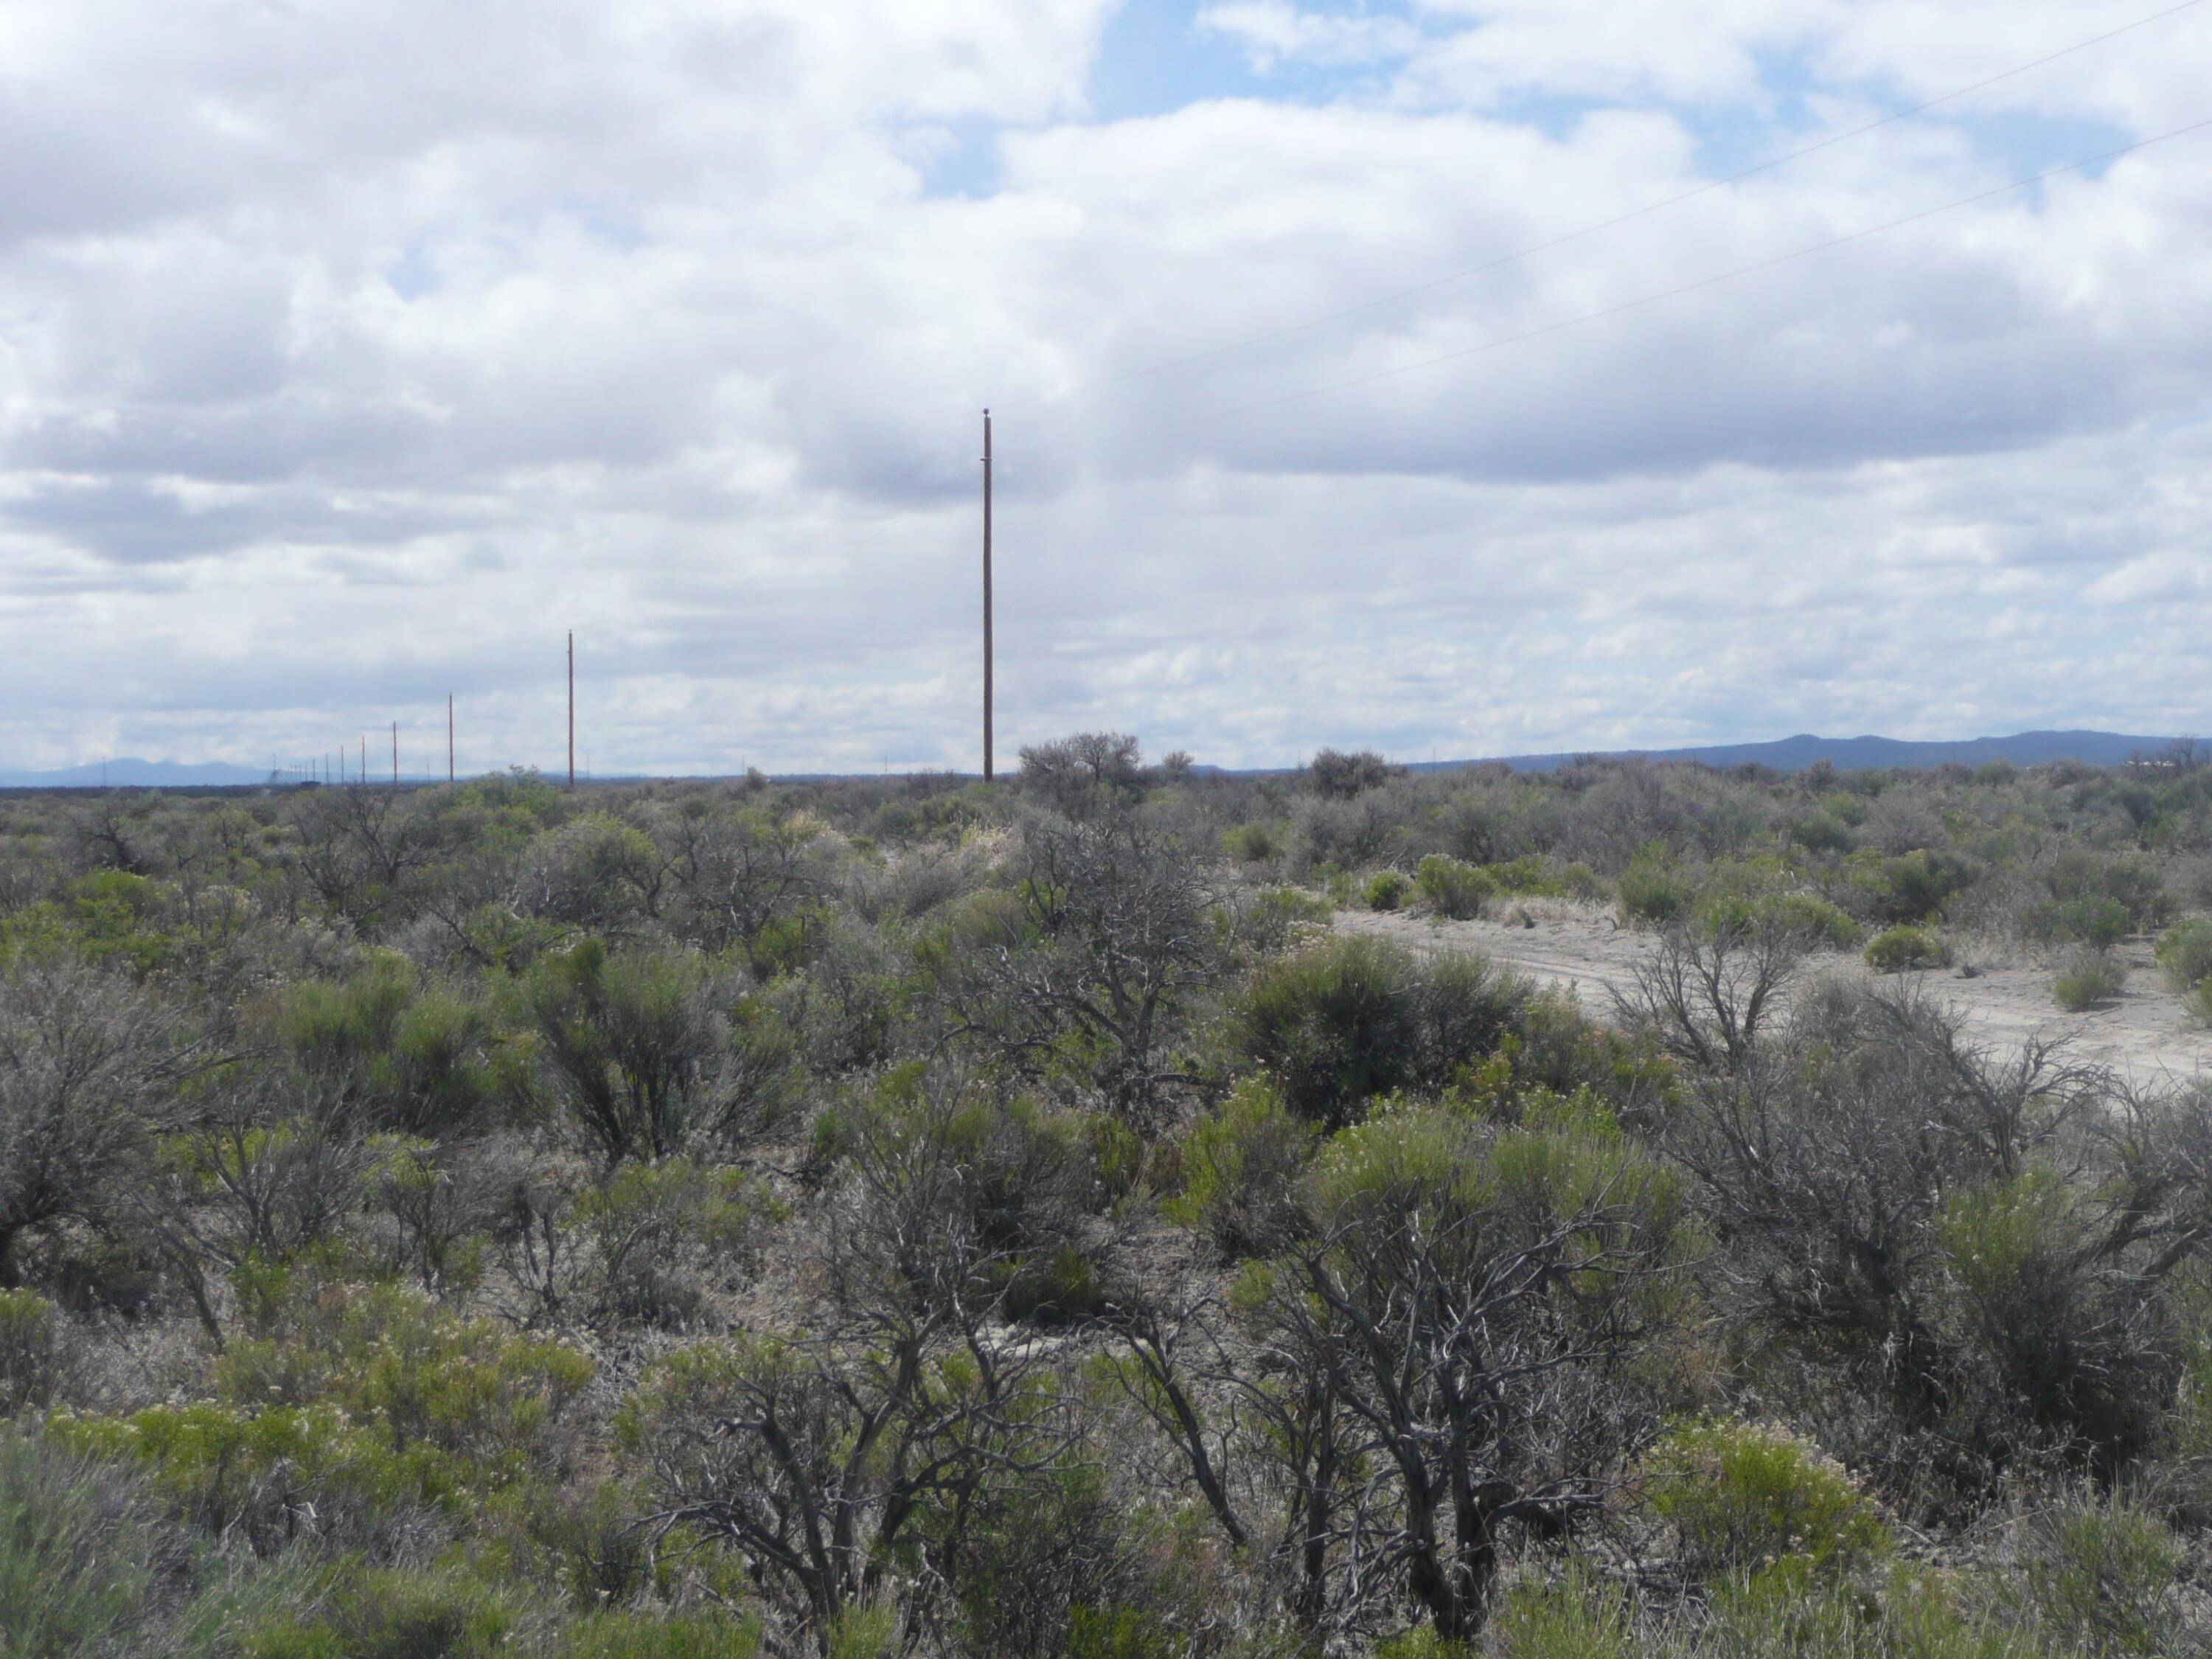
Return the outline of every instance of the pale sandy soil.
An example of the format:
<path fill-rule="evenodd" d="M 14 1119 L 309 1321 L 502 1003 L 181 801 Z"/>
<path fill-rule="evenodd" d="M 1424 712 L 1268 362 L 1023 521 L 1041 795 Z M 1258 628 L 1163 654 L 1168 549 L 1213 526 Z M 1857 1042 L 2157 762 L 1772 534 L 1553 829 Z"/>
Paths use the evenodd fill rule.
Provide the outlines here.
<path fill-rule="evenodd" d="M 2132 969 L 2123 996 L 2109 1006 L 2082 1014 L 2064 1013 L 2052 1001 L 2053 967 L 2028 957 L 1978 959 L 1970 948 L 1964 953 L 1980 971 L 1972 978 L 1954 969 L 1928 972 L 1929 988 L 1962 1011 L 1975 1038 L 1995 1048 L 2015 1045 L 2033 1035 L 2065 1036 L 2074 1058 L 2108 1065 L 2140 1086 L 2212 1076 L 2212 1031 L 2193 1023 L 2154 970 L 2149 943 L 2133 940 L 2118 952 Z M 1544 986 L 1572 987 L 1587 1013 L 1603 1021 L 1613 1017 L 1612 988 L 1627 988 L 1633 963 L 1652 946 L 1650 937 L 1616 927 L 1609 911 L 1540 900 L 1526 907 L 1536 925 L 1528 928 L 1504 920 L 1440 921 L 1401 913 L 1340 909 L 1334 923 L 1340 931 L 1383 935 L 1421 951 L 1473 949 L 1511 966 Z M 1864 975 L 1868 971 L 1856 956 L 1837 953 L 1814 957 L 1807 974 L 1832 970 Z"/>

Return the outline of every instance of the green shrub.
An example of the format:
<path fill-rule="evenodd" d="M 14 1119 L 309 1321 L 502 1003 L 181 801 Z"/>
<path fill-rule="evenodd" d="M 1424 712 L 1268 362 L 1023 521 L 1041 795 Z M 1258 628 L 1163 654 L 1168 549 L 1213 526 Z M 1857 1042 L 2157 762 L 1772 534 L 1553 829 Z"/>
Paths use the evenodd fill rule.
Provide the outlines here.
<path fill-rule="evenodd" d="M 916 1293 L 934 1294 L 935 1275 L 947 1269 L 932 1251 L 976 1251 L 975 1270 L 1006 1317 L 1060 1325 L 1085 1319 L 1101 1305 L 1103 1285 L 1091 1251 L 1103 1241 L 1092 1221 L 1111 1201 L 1101 1155 L 1126 1161 L 1130 1150 L 1121 1136 L 1101 1134 L 1095 1114 L 1056 1110 L 1028 1097 L 1003 1102 L 933 1075 L 925 1062 L 892 1067 L 868 1091 L 850 1095 L 816 1119 L 811 1163 L 821 1176 L 840 1164 L 863 1166 L 889 1181 L 884 1171 L 942 1170 L 929 1187 L 898 1189 L 936 1193 L 927 1212 L 908 1219 L 934 1243 L 912 1244 L 896 1272 L 920 1276 Z"/>
<path fill-rule="evenodd" d="M 1575 1569 L 1556 1583 L 1524 1582 L 1515 1586 L 1498 1607 L 1492 1620 L 1496 1639 L 1506 1659 L 1638 1659 L 1647 1650 L 1638 1634 L 1627 1599 L 1617 1587 L 1607 1585 L 1585 1571 Z"/>
<path fill-rule="evenodd" d="M 1419 1045 L 1417 1070 L 1409 1081 L 1431 1089 L 1441 1088 L 1471 1066 L 1493 1054 L 1515 1032 L 1533 992 L 1528 981 L 1499 969 L 1488 957 L 1472 951 L 1447 951 L 1431 955 L 1420 963 L 1414 987 Z"/>
<path fill-rule="evenodd" d="M 516 1084 L 500 1066 L 490 1012 L 486 1005 L 447 989 L 420 988 L 414 967 L 394 952 L 377 951 L 362 971 L 344 981 L 307 980 L 288 989 L 276 1012 L 276 1036 L 299 1072 L 327 1096 L 346 1101 L 382 1127 L 433 1137 L 482 1130 L 486 1112 Z"/>
<path fill-rule="evenodd" d="M 1557 882 L 1565 896 L 1584 902 L 1595 902 L 1605 898 L 1607 890 L 1606 884 L 1585 864 L 1577 860 L 1565 866 L 1558 872 Z"/>
<path fill-rule="evenodd" d="M 1867 964 L 1877 972 L 1888 973 L 1943 967 L 1950 962 L 1950 951 L 1939 936 L 1926 928 L 1899 925 L 1882 933 L 1868 944 L 1863 955 Z"/>
<path fill-rule="evenodd" d="M 2160 969 L 2172 988 L 2185 996 L 2212 978 L 2212 918 L 2197 917 L 2174 926 L 2159 941 L 2154 950 Z"/>
<path fill-rule="evenodd" d="M 2052 989 L 2057 1006 L 2069 1012 L 2085 1012 L 2118 998 L 2124 988 L 2128 971 L 2125 965 L 2105 950 L 2084 947 L 2069 953 L 2062 963 Z"/>
<path fill-rule="evenodd" d="M 358 1418 L 386 1421 L 402 1439 L 428 1438 L 454 1453 L 526 1449 L 591 1378 L 592 1363 L 580 1352 L 546 1336 L 519 1335 L 488 1320 L 466 1317 L 412 1289 L 392 1285 L 333 1286 L 311 1283 L 283 1285 L 275 1292 L 271 1335 L 265 1340 L 234 1343 L 216 1360 L 213 1375 L 218 1397 L 244 1406 L 336 1401 Z"/>
<path fill-rule="evenodd" d="M 708 1287 L 728 1285 L 750 1261 L 762 1226 L 779 1211 L 760 1182 L 737 1169 L 710 1170 L 681 1158 L 626 1165 L 605 1184 L 584 1193 L 575 1206 L 575 1219 L 592 1245 L 588 1281 L 595 1316 L 681 1329 L 698 1314 Z"/>
<path fill-rule="evenodd" d="M 1475 1659 L 1476 1650 L 1469 1644 L 1442 1635 L 1431 1625 L 1421 1625 L 1376 1641 L 1372 1650 L 1373 1659 Z"/>
<path fill-rule="evenodd" d="M 0 1419 L 52 1402 L 64 1370 L 64 1330 L 53 1304 L 27 1290 L 0 1291 Z"/>
<path fill-rule="evenodd" d="M 1865 929 L 1838 905 L 1813 894 L 1784 894 L 1770 900 L 1762 908 L 1758 921 L 1764 926 L 1794 933 L 1837 951 L 1857 948 L 1865 937 Z"/>
<path fill-rule="evenodd" d="M 494 1165 L 480 1177 L 469 1160 L 443 1158 L 436 1143 L 415 1136 L 387 1134 L 371 1137 L 366 1149 L 374 1157 L 364 1179 L 371 1209 L 390 1224 L 379 1231 L 378 1264 L 387 1273 L 410 1273 L 423 1288 L 465 1297 L 482 1285 L 487 1242 L 481 1233 L 496 1219 L 512 1220 L 511 1193 L 501 1190 L 501 1169 Z"/>
<path fill-rule="evenodd" d="M 874 1603 L 848 1606 L 836 1615 L 826 1635 L 826 1659 L 895 1659 L 902 1650 L 899 1619 L 896 1607 Z"/>
<path fill-rule="evenodd" d="M 2132 922 L 2127 908 L 2114 898 L 2093 896 L 2039 905 L 2030 910 L 2023 919 L 2023 932 L 2031 939 L 2047 943 L 2075 943 L 2103 947 L 2117 945 L 2127 938 Z"/>
<path fill-rule="evenodd" d="M 1511 1031 L 1528 994 L 1525 983 L 1499 973 L 1479 956 L 1443 955 L 1423 963 L 1385 940 L 1354 936 L 1335 939 L 1262 967 L 1231 1011 L 1227 1034 L 1232 1054 L 1266 1073 L 1291 1113 L 1333 1128 L 1351 1121 L 1366 1100 L 1405 1087 L 1440 1087 L 1457 1067 L 1487 1055 Z"/>
<path fill-rule="evenodd" d="M 2065 1650 L 2098 1656 L 2174 1654 L 2183 1615 L 2178 1599 L 2185 1552 L 2172 1534 L 2154 1517 L 2122 1504 L 2091 1502 L 2058 1504 L 2021 1524 L 2018 1545 L 2027 1604 L 2044 1632 L 2065 1644 Z"/>
<path fill-rule="evenodd" d="M 1062 1455 L 980 1499 L 972 1522 L 924 1521 L 933 1537 L 921 1547 L 933 1559 L 957 1551 L 963 1561 L 958 1588 L 960 1638 L 943 1650 L 973 1655 L 1027 1655 L 1049 1652 L 1066 1640 L 1063 1656 L 1087 1652 L 1101 1659 L 1169 1659 L 1185 1651 L 1179 1632 L 1161 1629 L 1158 1609 L 1113 1604 L 1115 1590 L 1144 1591 L 1133 1575 L 1114 1571 L 1115 1557 L 1150 1530 L 1143 1518 L 1117 1506 L 1106 1472 L 1096 1460 Z"/>
<path fill-rule="evenodd" d="M 426 1572 L 410 1569 L 371 1571 L 339 1578 L 324 1608 L 279 1618 L 246 1634 L 239 1645 L 242 1659 L 494 1659 L 517 1651 L 528 1628 L 526 1607 L 515 1590 L 491 1586 L 457 1572 Z"/>
<path fill-rule="evenodd" d="M 612 936 L 630 931 L 643 913 L 645 895 L 656 885 L 663 863 L 652 840 L 639 830 L 603 811 L 588 811 L 536 838 L 529 848 L 526 890 L 532 915 L 582 931 Z"/>
<path fill-rule="evenodd" d="M 1864 938 L 1864 929 L 1839 907 L 1814 895 L 1792 892 L 1771 892 L 1759 895 L 1730 894 L 1709 896 L 1696 907 L 1696 921 L 1709 937 L 1733 936 L 1740 938 L 1757 934 L 1788 935 L 1803 940 L 1808 946 L 1846 950 L 1856 947 Z"/>
<path fill-rule="evenodd" d="M 1057 1327 L 1080 1325 L 1101 1313 L 1107 1303 L 1106 1286 L 1102 1283 L 1097 1261 L 1085 1251 L 1072 1245 L 1036 1252 L 1007 1271 L 1002 1309 L 1007 1319 Z"/>
<path fill-rule="evenodd" d="M 1438 854 L 1422 858 L 1416 874 L 1415 887 L 1419 900 L 1437 915 L 1455 919 L 1469 919 L 1480 915 L 1484 901 L 1497 890 L 1497 881 L 1481 868 Z"/>
<path fill-rule="evenodd" d="M 0 1425 L 0 1652 L 10 1659 L 76 1659 L 80 1656 L 125 1650 L 140 1630 L 161 1553 L 149 1520 L 130 1481 L 120 1472 L 98 1468 L 45 1437 Z"/>
<path fill-rule="evenodd" d="M 1875 1512 L 1840 1465 L 1784 1428 L 1717 1419 L 1677 1428 L 1661 1440 L 1644 1461 L 1646 1491 L 1656 1510 L 1674 1525 L 1692 1569 L 1705 1575 L 1739 1576 L 1790 1557 L 1821 1572 L 1844 1572 L 1889 1553 L 1893 1542 Z"/>
<path fill-rule="evenodd" d="M 1514 860 L 1475 866 L 1498 893 L 1516 896 L 1587 898 L 1601 890 L 1601 885 L 1586 866 L 1576 864 L 1556 869 L 1543 855 L 1528 854 Z"/>
<path fill-rule="evenodd" d="M 66 906 L 40 906 L 20 919 L 28 935 L 22 941 L 35 949 L 63 945 L 94 966 L 125 969 L 142 976 L 154 972 L 169 960 L 178 943 L 164 928 L 175 894 L 167 884 L 119 870 L 102 870 L 88 874 L 70 885 Z M 52 915 L 44 938 L 37 938 L 37 911 Z"/>
<path fill-rule="evenodd" d="M 1591 902 L 1606 897 L 1608 888 L 1585 863 L 1575 862 L 1562 866 L 1540 854 L 1530 854 L 1508 860 L 1475 863 L 1437 855 L 1443 866 L 1457 866 L 1456 871 L 1443 871 L 1455 881 L 1474 886 L 1480 898 L 1509 896 L 1571 899 Z"/>
<path fill-rule="evenodd" d="M 1886 856 L 1869 849 L 1850 854 L 1827 878 L 1834 884 L 1829 890 L 1855 913 L 1884 927 L 1929 923 L 1942 915 L 1949 899 L 1972 884 L 1978 868 L 1961 855 L 1946 851 L 1917 850 L 1899 856 Z"/>
<path fill-rule="evenodd" d="M 539 963 L 522 988 L 550 1085 L 568 1108 L 585 1140 L 611 1170 L 630 1156 L 664 1157 L 679 1150 L 690 1132 L 716 1126 L 697 1121 L 710 1065 L 724 1046 L 726 1032 L 708 994 L 704 961 L 678 955 L 611 956 L 601 942 L 589 939 L 566 953 Z"/>
<path fill-rule="evenodd" d="M 1097 1607 L 1079 1603 L 1071 1607 L 1063 1659 L 1178 1659 L 1188 1651 L 1186 1640 L 1179 1632 L 1163 1625 L 1150 1609 L 1128 1607 Z"/>
<path fill-rule="evenodd" d="M 290 1497 L 314 1503 L 328 1529 L 412 1510 L 459 1513 L 558 1467 L 566 1451 L 566 1413 L 592 1376 L 592 1362 L 572 1347 L 445 1311 L 413 1291 L 390 1285 L 367 1291 L 315 1287 L 278 1294 L 279 1335 L 230 1345 L 214 1366 L 217 1401 L 151 1407 L 123 1418 L 83 1416 L 53 1419 L 53 1431 L 77 1449 L 133 1461 L 148 1470 L 155 1491 L 213 1534 L 234 1531 L 262 1546 L 289 1536 L 297 1523 Z"/>
<path fill-rule="evenodd" d="M 1267 1071 L 1290 1110 L 1329 1127 L 1350 1121 L 1358 1103 L 1400 1085 L 1417 1071 L 1419 1044 L 1416 964 L 1406 952 L 1376 939 L 1335 938 L 1261 969 L 1232 1014 L 1230 1041 L 1243 1060 Z"/>
<path fill-rule="evenodd" d="M 1848 852 L 1853 844 L 1850 826 L 1824 811 L 1794 821 L 1786 832 L 1790 842 L 1810 851 L 1838 854 Z"/>
<path fill-rule="evenodd" d="M 1252 823 L 1237 825 L 1223 832 L 1222 842 L 1224 852 L 1231 859 L 1239 863 L 1254 864 L 1269 862 L 1279 857 L 1283 849 L 1266 823 Z"/>
<path fill-rule="evenodd" d="M 1698 896 L 1694 884 L 1678 868 L 1672 854 L 1662 843 L 1653 842 L 1640 850 L 1624 870 L 1619 882 L 1620 901 L 1624 919 L 1630 922 L 1664 927 L 1686 915 Z"/>
<path fill-rule="evenodd" d="M 1974 872 L 1966 860 L 1952 853 L 1923 849 L 1881 861 L 1875 886 L 1879 919 L 1895 924 L 1922 922 L 1936 917 L 1950 897 L 1972 884 Z"/>
<path fill-rule="evenodd" d="M 1824 794 L 1820 802 L 1820 809 L 1845 824 L 1855 829 L 1864 825 L 1870 815 L 1868 793 L 1857 789 L 1837 789 Z"/>
<path fill-rule="evenodd" d="M 752 1659 L 762 1644 L 758 1621 L 743 1621 L 719 1609 L 698 1612 L 659 1614 L 635 1612 L 599 1612 L 569 1625 L 552 1650 L 554 1659 Z"/>
<path fill-rule="evenodd" d="M 571 1606 L 586 1610 L 634 1607 L 650 1591 L 669 1589 L 674 1581 L 674 1564 L 661 1557 L 653 1537 L 635 1525 L 638 1493 L 633 1483 L 612 1475 L 592 1483 L 535 1484 L 514 1494 L 507 1511 L 517 1528 L 499 1539 L 496 1559 L 501 1573 L 511 1578 L 526 1577 L 557 1587 Z"/>
<path fill-rule="evenodd" d="M 168 1518 L 135 1472 L 73 1450 L 60 1436 L 0 1425 L 0 1654 L 9 1659 L 239 1659 L 240 1634 L 264 1622 L 270 1612 L 307 1603 L 322 1592 L 327 1575 L 301 1550 L 275 1562 L 262 1562 L 244 1550 L 219 1553 L 199 1546 Z"/>
<path fill-rule="evenodd" d="M 1403 872 L 1395 870 L 1382 870 L 1370 878 L 1363 892 L 1367 908 L 1378 912 L 1394 911 L 1401 908 L 1407 893 L 1413 890 L 1413 884 Z"/>
<path fill-rule="evenodd" d="M 1395 771 L 1382 756 L 1369 750 L 1348 753 L 1325 747 L 1314 755 L 1306 771 L 1306 781 L 1316 793 L 1328 799 L 1347 799 L 1385 784 Z"/>
<path fill-rule="evenodd" d="M 1808 1572 L 1801 1562 L 1787 1561 L 1723 1588 L 1711 1600 L 1711 1616 L 1695 1646 L 1669 1647 L 1669 1655 L 1693 1653 L 1718 1659 L 2062 1659 L 2016 1620 L 1988 1611 L 1973 1589 L 1924 1569 L 1897 1565 L 1879 1584 L 1843 1581 Z"/>
<path fill-rule="evenodd" d="M 1299 889 L 1281 887 L 1263 890 L 1217 914 L 1231 944 L 1268 955 L 1279 951 L 1304 932 L 1328 926 L 1335 908 L 1327 897 Z"/>
<path fill-rule="evenodd" d="M 1184 1191 L 1167 1206 L 1171 1218 L 1204 1231 L 1225 1257 L 1269 1253 L 1281 1247 L 1296 1218 L 1295 1184 L 1311 1160 L 1320 1133 L 1315 1124 L 1288 1113 L 1279 1094 L 1261 1080 L 1247 1079 L 1217 1111 L 1194 1126 L 1181 1148 Z"/>
<path fill-rule="evenodd" d="M 2130 857 L 2109 858 L 2077 846 L 2063 848 L 2043 872 L 2043 882 L 2054 900 L 2064 904 L 2102 899 L 2116 904 L 2127 915 L 2129 931 L 2158 928 L 2172 919 L 2173 905 L 2158 866 L 2147 859 Z"/>
<path fill-rule="evenodd" d="M 2095 1206 L 2065 1174 L 2038 1164 L 2008 1179 L 1961 1187 L 1948 1197 L 1932 1233 L 1945 1258 L 1954 1330 L 1964 1340 L 1981 1376 L 2001 1385 L 2008 1407 L 2115 1463 L 2154 1443 L 2180 1423 L 2171 1359 L 2152 1350 L 2121 1314 L 2096 1264 L 2100 1231 Z"/>
<path fill-rule="evenodd" d="M 427 1444 L 399 1451 L 374 1427 L 353 1422 L 337 1406 L 276 1407 L 257 1412 L 209 1402 L 149 1407 L 125 1418 L 56 1417 L 51 1432 L 72 1449 L 106 1458 L 131 1461 L 146 1471 L 151 1490 L 180 1518 L 212 1535 L 238 1538 L 264 1553 L 280 1548 L 298 1529 L 295 1498 L 313 1504 L 325 1534 L 342 1537 L 355 1525 L 389 1515 L 459 1511 L 465 1497 L 453 1461 Z"/>

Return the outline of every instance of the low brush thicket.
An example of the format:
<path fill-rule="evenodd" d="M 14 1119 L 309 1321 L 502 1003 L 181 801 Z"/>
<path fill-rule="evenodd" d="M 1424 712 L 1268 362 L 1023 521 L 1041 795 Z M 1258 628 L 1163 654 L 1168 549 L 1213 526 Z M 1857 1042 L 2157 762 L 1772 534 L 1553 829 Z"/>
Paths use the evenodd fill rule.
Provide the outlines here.
<path fill-rule="evenodd" d="M 1861 1655 L 2015 1657 L 2211 1652 L 2212 1091 L 2130 1087 L 2050 1040 L 2007 1050 L 1971 1042 L 1931 974 L 1905 972 L 1947 963 L 1953 939 L 2047 959 L 2069 1006 L 2113 995 L 2125 951 L 2154 939 L 2161 990 L 2212 1009 L 2212 771 L 2183 751 L 2126 766 L 1793 776 L 1582 762 L 1541 778 L 1490 768 L 1415 776 L 1360 752 L 1267 779 L 1148 767 L 1133 739 L 1090 733 L 1025 752 L 1021 776 L 558 789 L 524 771 L 442 788 L 14 797 L 0 826 L 0 1653 L 262 1659 L 1032 1655 L 1071 1659 Z M 1602 1008 L 1535 988 L 1465 946 L 1484 923 L 1576 914 L 1636 933 L 1639 967 Z"/>

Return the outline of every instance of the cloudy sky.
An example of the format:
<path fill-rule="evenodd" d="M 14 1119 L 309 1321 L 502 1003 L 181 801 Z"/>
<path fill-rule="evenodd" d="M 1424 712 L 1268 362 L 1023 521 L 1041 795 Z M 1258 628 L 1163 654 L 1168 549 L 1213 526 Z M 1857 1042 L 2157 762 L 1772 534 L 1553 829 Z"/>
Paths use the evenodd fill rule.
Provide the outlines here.
<path fill-rule="evenodd" d="M 2144 18 L 2166 0 L 5 0 L 0 47 L 0 763 L 49 766 L 125 754 L 265 764 L 399 725 L 425 763 L 456 695 L 465 769 L 558 757 L 563 630 L 578 630 L 580 746 L 604 772 L 975 764 L 978 410 L 997 411 L 1000 744 L 1108 726 L 1225 764 L 1280 764 L 1323 743 L 1371 744 L 1404 758 L 1829 733 L 1960 736 L 2054 725 L 2212 732 L 2212 130 L 2165 136 L 2212 117 L 2212 0 L 1741 180 L 1730 175 Z M 2147 148 L 1945 211 L 1927 211 L 2149 138 Z M 1706 280 L 1921 214 L 1909 222 L 1727 281 Z"/>

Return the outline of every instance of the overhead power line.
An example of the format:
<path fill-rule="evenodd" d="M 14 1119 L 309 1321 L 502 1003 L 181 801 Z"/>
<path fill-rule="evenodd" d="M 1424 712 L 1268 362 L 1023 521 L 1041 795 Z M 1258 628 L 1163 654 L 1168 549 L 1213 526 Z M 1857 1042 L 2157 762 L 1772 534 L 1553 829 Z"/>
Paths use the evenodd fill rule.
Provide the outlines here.
<path fill-rule="evenodd" d="M 1214 410 L 1160 430 L 1182 433 L 1219 420 L 1308 400 L 1531 341 L 1775 268 L 1972 205 L 2018 191 L 2062 175 L 2076 173 L 2212 127 L 2212 118 L 2207 118 L 1905 216 L 1690 282 L 1516 333 L 1498 337 L 1454 350 L 1255 402 Z"/>
<path fill-rule="evenodd" d="M 1304 333 L 1463 282 L 1660 212 L 1926 112 L 2199 6 L 2205 0 L 2182 0 L 2177 4 L 2073 43 L 1942 94 L 1650 203 L 1472 265 L 1292 324 L 1085 383 L 1061 395 L 1063 401 L 1112 386 L 1186 368 Z"/>

